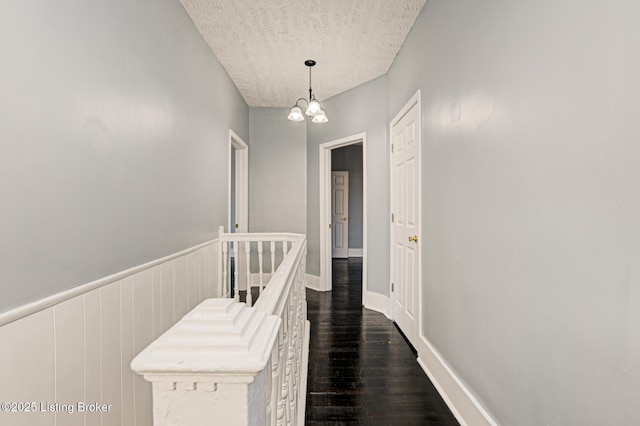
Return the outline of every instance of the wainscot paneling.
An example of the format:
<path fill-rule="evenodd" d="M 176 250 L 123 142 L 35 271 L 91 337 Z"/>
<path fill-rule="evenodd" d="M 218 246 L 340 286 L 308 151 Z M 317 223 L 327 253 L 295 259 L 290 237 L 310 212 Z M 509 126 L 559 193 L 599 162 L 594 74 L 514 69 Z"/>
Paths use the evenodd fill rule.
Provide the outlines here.
<path fill-rule="evenodd" d="M 54 335 L 55 331 L 55 319 L 53 309 L 48 309 L 29 316 L 19 321 L 0 327 L 0 376 L 2 380 L 0 384 L 0 400 L 2 404 L 9 403 L 17 403 L 9 409 L 25 409 L 24 405 L 20 406 L 19 403 L 34 402 L 38 404 L 35 411 L 25 412 L 18 412 L 6 411 L 6 404 L 0 412 L 0 424 L 14 425 L 47 426 L 54 424 L 55 418 L 55 413 L 41 411 L 39 403 L 54 402 L 56 398 L 55 355 Z"/>
<path fill-rule="evenodd" d="M 152 426 L 152 386 L 130 370 L 131 359 L 204 299 L 216 297 L 217 259 L 218 243 L 214 240 L 175 254 L 84 285 L 11 312 L 0 314 L 0 402 L 16 403 L 7 409 L 6 403 L 0 411 L 0 425 L 56 426 L 115 425 Z"/>

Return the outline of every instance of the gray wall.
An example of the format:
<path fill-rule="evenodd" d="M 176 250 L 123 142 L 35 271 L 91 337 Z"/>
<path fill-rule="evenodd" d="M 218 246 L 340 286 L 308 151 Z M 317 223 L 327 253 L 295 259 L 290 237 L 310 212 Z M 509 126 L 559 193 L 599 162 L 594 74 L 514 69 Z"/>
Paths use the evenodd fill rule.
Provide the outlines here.
<path fill-rule="evenodd" d="M 457 373 L 502 425 L 563 425 L 640 424 L 640 242 L 640 129 L 638 122 L 640 91 L 640 2 L 628 0 L 529 2 L 431 0 L 427 2 L 389 72 L 389 117 L 393 117 L 418 87 L 423 91 L 423 179 L 422 230 L 424 331 L 429 339 Z"/>
<path fill-rule="evenodd" d="M 250 115 L 249 182 L 249 232 L 293 232 L 306 233 L 307 216 L 306 193 L 307 167 L 306 122 L 292 122 L 287 119 L 289 108 L 250 108 Z"/>
<path fill-rule="evenodd" d="M 368 214 L 368 269 L 369 290 L 388 296 L 389 292 L 389 206 L 389 174 L 387 134 L 387 76 L 385 75 L 322 102 L 330 121 L 325 124 L 309 124 L 307 134 L 307 164 L 308 170 L 307 193 L 307 221 L 308 251 L 307 272 L 314 275 L 319 275 L 319 174 L 319 144 L 328 142 L 363 132 L 367 134 L 366 162 L 367 166 Z"/>
<path fill-rule="evenodd" d="M 331 151 L 331 165 L 333 171 L 349 171 L 348 198 L 348 248 L 363 248 L 363 153 L 362 144 L 357 144 L 335 149 Z"/>
<path fill-rule="evenodd" d="M 0 50 L 3 56 L 0 71 L 0 190 L 2 197 L 0 212 L 0 269 L 2 273 L 0 312 L 180 250 L 214 237 L 218 226 L 227 223 L 228 128 L 247 138 L 249 109 L 177 0 L 115 0 L 98 2 L 33 0 L 0 3 Z"/>

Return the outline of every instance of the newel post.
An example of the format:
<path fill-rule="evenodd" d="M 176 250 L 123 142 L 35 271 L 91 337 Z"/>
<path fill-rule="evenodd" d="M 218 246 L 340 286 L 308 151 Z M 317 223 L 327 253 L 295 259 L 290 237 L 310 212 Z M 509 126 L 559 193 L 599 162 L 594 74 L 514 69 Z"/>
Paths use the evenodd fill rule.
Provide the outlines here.
<path fill-rule="evenodd" d="M 170 329 L 140 353 L 131 363 L 131 368 L 153 384 L 153 417 L 155 426 L 182 425 L 266 425 L 270 423 L 271 368 L 270 358 L 281 320 L 277 316 L 269 315 L 235 302 L 231 299 L 208 299 L 201 303 Z"/>

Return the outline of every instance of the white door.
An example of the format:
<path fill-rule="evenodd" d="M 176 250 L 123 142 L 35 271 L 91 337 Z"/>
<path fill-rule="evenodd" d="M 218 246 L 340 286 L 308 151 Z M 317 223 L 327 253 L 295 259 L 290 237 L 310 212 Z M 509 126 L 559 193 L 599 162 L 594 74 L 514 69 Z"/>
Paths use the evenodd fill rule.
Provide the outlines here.
<path fill-rule="evenodd" d="M 332 216 L 332 258 L 348 258 L 348 191 L 349 173 L 346 171 L 332 171 L 332 187 L 331 194 L 332 204 L 331 208 Z"/>
<path fill-rule="evenodd" d="M 392 230 L 392 249 L 391 256 L 393 316 L 399 327 L 415 347 L 417 343 L 419 320 L 418 308 L 419 304 L 420 247 L 419 218 L 420 192 L 420 135 L 419 106 L 417 102 L 391 123 L 391 140 L 392 144 L 391 169 L 392 192 L 391 196 Z"/>

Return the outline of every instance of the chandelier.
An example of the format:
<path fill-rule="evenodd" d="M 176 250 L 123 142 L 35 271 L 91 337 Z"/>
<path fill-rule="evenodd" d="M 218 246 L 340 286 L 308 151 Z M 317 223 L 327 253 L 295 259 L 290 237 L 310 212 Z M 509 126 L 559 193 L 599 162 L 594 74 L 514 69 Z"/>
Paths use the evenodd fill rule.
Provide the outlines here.
<path fill-rule="evenodd" d="M 315 98 L 312 91 L 311 80 L 311 68 L 317 64 L 314 60 L 307 60 L 303 63 L 309 68 L 309 101 L 305 98 L 299 98 L 291 109 L 291 110 L 287 118 L 292 121 L 304 121 L 304 116 L 300 104 L 302 100 L 306 105 L 306 109 L 305 114 L 309 117 L 313 123 L 324 123 L 329 122 L 325 112 L 322 108 L 319 102 Z"/>

